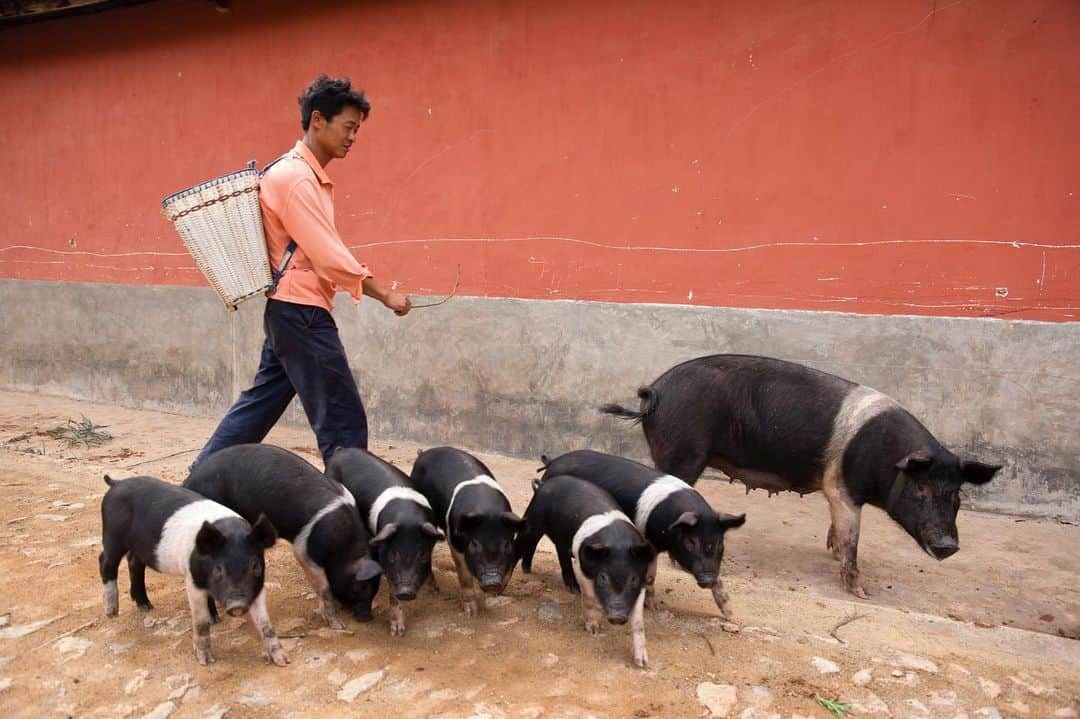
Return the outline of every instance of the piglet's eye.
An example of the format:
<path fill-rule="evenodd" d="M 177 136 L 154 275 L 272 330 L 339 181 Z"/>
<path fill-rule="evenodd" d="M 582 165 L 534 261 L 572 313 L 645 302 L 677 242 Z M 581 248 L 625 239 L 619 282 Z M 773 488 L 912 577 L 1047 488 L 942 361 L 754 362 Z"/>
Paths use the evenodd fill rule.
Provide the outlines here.
<path fill-rule="evenodd" d="M 251 563 L 251 572 L 255 578 L 262 576 L 263 568 L 260 564 L 257 559 L 253 559 Z"/>
<path fill-rule="evenodd" d="M 600 584 L 606 585 L 609 583 L 610 579 L 606 572 L 600 572 L 597 578 L 597 582 Z"/>
<path fill-rule="evenodd" d="M 224 566 L 220 563 L 216 563 L 213 569 L 213 576 L 219 579 L 224 576 Z"/>
<path fill-rule="evenodd" d="M 472 551 L 477 552 L 481 550 L 481 542 L 477 539 L 471 539 L 468 545 L 468 549 Z"/>

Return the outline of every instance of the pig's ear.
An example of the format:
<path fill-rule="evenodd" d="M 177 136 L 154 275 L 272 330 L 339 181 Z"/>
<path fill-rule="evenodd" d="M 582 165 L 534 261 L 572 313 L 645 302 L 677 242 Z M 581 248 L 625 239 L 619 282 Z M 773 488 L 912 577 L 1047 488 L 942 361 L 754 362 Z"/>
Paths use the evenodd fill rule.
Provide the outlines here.
<path fill-rule="evenodd" d="M 581 546 L 580 553 L 582 559 L 591 562 L 597 562 L 603 560 L 610 552 L 610 548 L 602 544 L 593 543 Z"/>
<path fill-rule="evenodd" d="M 682 513 L 667 529 L 669 531 L 678 527 L 694 527 L 698 522 L 698 514 L 688 511 Z"/>
<path fill-rule="evenodd" d="M 224 543 L 225 539 L 224 535 L 212 524 L 208 521 L 204 521 L 195 538 L 195 547 L 199 554 L 206 555 L 210 555 Z"/>
<path fill-rule="evenodd" d="M 908 455 L 895 464 L 895 468 L 910 474 L 915 474 L 927 470 L 931 465 L 933 460 L 928 454 L 917 452 Z"/>
<path fill-rule="evenodd" d="M 252 534 L 259 543 L 265 548 L 269 548 L 274 545 L 278 537 L 276 530 L 265 514 L 261 514 L 252 528 Z"/>
<path fill-rule="evenodd" d="M 642 559 L 651 562 L 656 556 L 656 551 L 651 543 L 646 542 L 634 546 L 631 550 L 632 556 L 637 559 Z"/>
<path fill-rule="evenodd" d="M 718 516 L 720 525 L 722 529 L 733 529 L 741 526 L 746 522 L 746 517 L 745 513 L 738 515 L 732 515 L 723 513 L 719 513 Z"/>
<path fill-rule="evenodd" d="M 367 581 L 373 579 L 383 573 L 383 569 L 379 563 L 366 557 L 362 557 L 354 566 L 355 570 L 355 579 L 359 581 Z"/>
<path fill-rule="evenodd" d="M 978 485 L 988 483 L 1002 467 L 1001 465 L 991 465 L 982 463 L 975 461 L 962 461 L 960 467 L 961 473 L 965 482 Z"/>
<path fill-rule="evenodd" d="M 479 512 L 469 512 L 459 515 L 456 519 L 456 530 L 455 534 L 459 534 L 463 531 L 475 526 L 482 521 L 483 515 Z"/>
<path fill-rule="evenodd" d="M 391 522 L 384 526 L 375 536 L 370 539 L 369 544 L 371 546 L 378 546 L 392 537 L 396 532 L 399 524 Z"/>
<path fill-rule="evenodd" d="M 430 522 L 426 522 L 421 525 L 422 532 L 436 541 L 441 541 L 445 539 L 445 535 L 433 524 Z"/>
<path fill-rule="evenodd" d="M 525 521 L 512 512 L 508 511 L 502 513 L 500 517 L 503 523 L 517 531 L 523 529 L 525 525 Z"/>

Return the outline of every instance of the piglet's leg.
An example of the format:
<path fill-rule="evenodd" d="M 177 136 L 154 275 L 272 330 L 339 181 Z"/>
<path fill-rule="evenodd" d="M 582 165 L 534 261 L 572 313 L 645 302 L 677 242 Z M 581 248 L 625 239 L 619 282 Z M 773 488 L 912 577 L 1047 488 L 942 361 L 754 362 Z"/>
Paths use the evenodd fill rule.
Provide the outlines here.
<path fill-rule="evenodd" d="M 651 610 L 656 610 L 655 591 L 655 582 L 657 567 L 657 561 L 655 558 L 650 564 L 647 570 L 645 581 L 644 598 L 644 608 Z"/>
<path fill-rule="evenodd" d="M 731 619 L 733 615 L 732 607 L 730 601 L 729 596 L 724 588 L 722 580 L 718 577 L 711 589 L 715 602 L 723 618 L 727 620 Z"/>
<path fill-rule="evenodd" d="M 211 621 L 207 607 L 208 591 L 198 588 L 189 574 L 185 578 L 187 598 L 192 615 L 193 627 L 192 631 L 194 651 L 199 664 L 205 666 L 215 661 L 210 648 L 210 633 Z"/>
<path fill-rule="evenodd" d="M 646 648 L 646 640 L 644 628 L 644 612 L 645 592 L 640 593 L 630 618 L 632 641 L 633 660 L 635 665 L 642 668 L 648 668 L 648 660 Z"/>
<path fill-rule="evenodd" d="M 574 573 L 577 583 L 580 588 L 585 631 L 594 636 L 600 633 L 600 623 L 603 616 L 602 608 L 596 596 L 594 584 L 580 570 L 578 564 L 575 560 L 572 564 Z"/>
<path fill-rule="evenodd" d="M 346 628 L 344 623 L 338 616 L 333 596 L 330 590 L 329 582 L 324 571 L 319 567 L 310 561 L 307 557 L 297 553 L 296 556 L 299 563 L 306 575 L 320 602 L 320 612 L 331 629 L 342 630 Z"/>
<path fill-rule="evenodd" d="M 461 589 L 463 609 L 467 617 L 473 617 L 478 616 L 479 612 L 478 593 L 474 580 L 468 569 L 464 557 L 451 547 L 451 552 L 457 572 Z"/>
<path fill-rule="evenodd" d="M 399 599 L 391 592 L 389 601 L 390 631 L 391 636 L 398 637 L 404 637 L 406 629 L 404 613 Z"/>
<path fill-rule="evenodd" d="M 869 597 L 861 585 L 857 563 L 857 548 L 860 530 L 861 508 L 854 504 L 843 487 L 839 470 L 826 472 L 823 484 L 823 489 L 828 502 L 832 519 L 830 534 L 834 554 L 838 554 L 841 562 L 841 575 L 844 585 L 848 592 L 862 599 Z"/>
<path fill-rule="evenodd" d="M 144 612 L 151 611 L 153 607 L 147 595 L 145 583 L 145 578 L 146 564 L 132 553 L 130 553 L 127 558 L 129 571 L 130 583 L 130 594 L 140 610 Z"/>
<path fill-rule="evenodd" d="M 250 608 L 250 612 L 255 628 L 262 640 L 268 656 L 271 662 L 278 666 L 286 666 L 289 662 L 289 658 L 281 645 L 273 628 L 268 614 L 264 588 L 254 600 Z"/>

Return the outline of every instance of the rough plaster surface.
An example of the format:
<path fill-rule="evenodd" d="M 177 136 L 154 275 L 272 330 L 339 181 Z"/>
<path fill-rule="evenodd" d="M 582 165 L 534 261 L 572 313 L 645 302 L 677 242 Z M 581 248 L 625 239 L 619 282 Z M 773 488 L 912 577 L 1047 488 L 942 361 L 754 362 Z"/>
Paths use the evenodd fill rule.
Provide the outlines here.
<path fill-rule="evenodd" d="M 874 387 L 895 397 L 956 453 L 1006 465 L 999 480 L 970 496 L 973 507 L 1078 520 L 1080 507 L 1080 324 L 580 302 L 463 298 L 400 319 L 369 299 L 357 307 L 343 297 L 334 313 L 368 411 L 373 435 L 537 457 L 587 446 L 639 458 L 648 457 L 640 429 L 596 411 L 607 400 L 636 406 L 635 390 L 678 362 L 708 353 L 733 352 L 768 355 L 797 361 Z M 0 280 L 0 387 L 209 415 L 221 413 L 254 374 L 262 339 L 262 299 L 251 300 L 229 314 L 208 289 Z M 285 420 L 304 423 L 304 415 L 295 401 Z"/>

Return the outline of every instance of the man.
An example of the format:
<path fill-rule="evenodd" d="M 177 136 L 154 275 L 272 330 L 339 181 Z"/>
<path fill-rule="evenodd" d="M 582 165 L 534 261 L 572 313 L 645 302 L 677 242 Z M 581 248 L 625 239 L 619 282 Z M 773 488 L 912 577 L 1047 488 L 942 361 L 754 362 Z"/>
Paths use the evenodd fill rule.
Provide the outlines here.
<path fill-rule="evenodd" d="M 333 185 L 324 168 L 333 158 L 345 158 L 371 108 L 363 93 L 352 90 L 350 80 L 322 76 L 318 77 L 299 99 L 304 137 L 266 172 L 260 181 L 259 198 L 271 266 L 278 269 L 291 239 L 297 246 L 275 288 L 269 292 L 264 314 L 265 337 L 260 364 L 252 386 L 240 394 L 192 465 L 219 449 L 242 443 L 261 442 L 298 393 L 325 462 L 338 446 L 367 449 L 367 418 L 331 313 L 335 291 L 347 291 L 357 303 L 365 295 L 375 298 L 401 317 L 410 311 L 411 299 L 384 286 L 351 254 L 334 228 Z"/>

